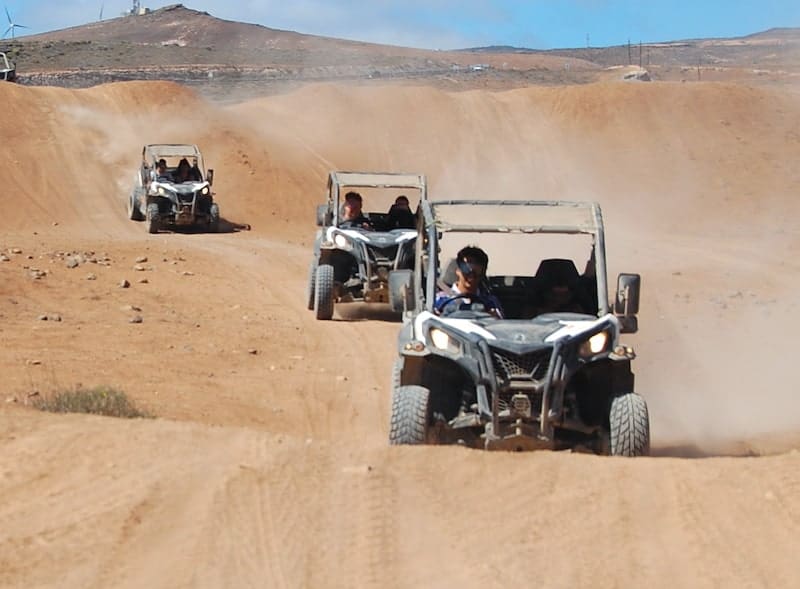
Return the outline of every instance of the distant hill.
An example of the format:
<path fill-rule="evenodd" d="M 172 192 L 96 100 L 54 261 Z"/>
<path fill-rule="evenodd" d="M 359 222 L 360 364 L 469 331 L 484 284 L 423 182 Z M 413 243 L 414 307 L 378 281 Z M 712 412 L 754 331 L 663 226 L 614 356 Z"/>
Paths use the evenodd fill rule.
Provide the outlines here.
<path fill-rule="evenodd" d="M 203 90 L 226 94 L 232 86 L 253 85 L 253 91 L 262 93 L 295 84 L 331 80 L 375 81 L 410 81 L 455 89 L 577 84 L 604 78 L 603 69 L 633 64 L 648 68 L 650 80 L 720 79 L 751 79 L 784 83 L 787 74 L 800 74 L 800 29 L 775 29 L 733 39 L 702 39 L 616 46 L 544 50 L 506 46 L 481 47 L 452 51 L 437 51 L 360 42 L 313 35 L 220 19 L 206 13 L 175 4 L 140 15 L 128 15 L 46 33 L 2 41 L 0 48 L 16 59 L 21 83 L 81 87 L 112 81 L 152 79 L 171 80 L 194 85 Z M 688 68 L 700 68 L 696 74 L 687 74 Z"/>

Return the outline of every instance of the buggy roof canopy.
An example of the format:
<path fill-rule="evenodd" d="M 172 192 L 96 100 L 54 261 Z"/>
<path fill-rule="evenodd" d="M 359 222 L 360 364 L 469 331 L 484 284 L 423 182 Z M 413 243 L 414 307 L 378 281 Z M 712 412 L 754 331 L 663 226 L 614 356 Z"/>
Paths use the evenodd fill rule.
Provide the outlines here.
<path fill-rule="evenodd" d="M 450 200 L 431 202 L 435 225 L 443 231 L 480 232 L 565 233 L 579 233 L 596 234 L 602 230 L 602 220 L 599 206 L 592 202 L 504 200 L 493 201 L 485 200 Z"/>
<path fill-rule="evenodd" d="M 152 144 L 144 146 L 143 153 L 146 158 L 148 154 L 152 157 L 179 157 L 181 156 L 200 157 L 200 152 L 196 145 L 182 144 Z"/>
<path fill-rule="evenodd" d="M 330 182 L 335 183 L 341 186 L 356 187 L 374 187 L 379 188 L 384 187 L 424 189 L 426 184 L 425 176 L 420 174 L 390 173 L 343 172 L 330 172 Z"/>

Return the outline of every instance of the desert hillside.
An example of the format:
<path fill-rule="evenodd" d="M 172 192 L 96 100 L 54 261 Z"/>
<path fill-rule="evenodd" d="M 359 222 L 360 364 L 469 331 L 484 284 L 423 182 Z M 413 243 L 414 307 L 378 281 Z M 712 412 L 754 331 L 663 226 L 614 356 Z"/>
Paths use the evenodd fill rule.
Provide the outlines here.
<path fill-rule="evenodd" d="M 477 587 L 528 584 L 548 569 L 545 587 L 797 586 L 800 582 L 794 539 L 800 531 L 800 407 L 791 375 L 800 247 L 797 229 L 800 144 L 800 103 L 790 91 L 714 83 L 594 84 L 579 86 L 451 93 L 423 86 L 310 85 L 295 92 L 227 106 L 210 103 L 184 87 L 166 82 L 129 82 L 78 90 L 1 85 L 0 158 L 8 164 L 0 199 L 0 331 L 4 380 L 0 420 L 0 585 L 11 587 L 320 587 Z M 612 272 L 637 271 L 643 275 L 641 331 L 626 341 L 637 349 L 637 388 L 650 403 L 655 458 L 617 459 L 559 453 L 493 454 L 448 447 L 389 448 L 387 444 L 389 377 L 399 323 L 381 310 L 357 307 L 329 322 L 316 322 L 302 303 L 315 217 L 328 169 L 409 170 L 428 174 L 432 197 L 595 199 L 604 207 Z M 227 221 L 253 227 L 248 233 L 147 235 L 141 225 L 126 219 L 125 202 L 144 142 L 198 142 L 215 173 L 217 198 Z M 28 406 L 35 396 L 80 384 L 119 387 L 158 419 L 132 420 L 40 414 Z"/>

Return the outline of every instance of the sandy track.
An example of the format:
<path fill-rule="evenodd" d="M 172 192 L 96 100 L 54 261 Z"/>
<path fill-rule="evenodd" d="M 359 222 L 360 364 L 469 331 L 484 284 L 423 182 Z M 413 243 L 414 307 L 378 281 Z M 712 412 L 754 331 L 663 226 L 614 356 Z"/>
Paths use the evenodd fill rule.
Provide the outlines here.
<path fill-rule="evenodd" d="M 791 224 L 795 175 L 788 161 L 800 148 L 790 132 L 800 120 L 800 112 L 786 96 L 727 86 L 630 90 L 604 85 L 582 89 L 451 95 L 420 89 L 315 89 L 221 110 L 169 84 L 119 84 L 82 92 L 2 87 L 28 125 L 0 145 L 0 155 L 17 163 L 0 203 L 5 211 L 0 250 L 20 249 L 0 265 L 0 331 L 4 385 L 0 421 L 0 583 L 1 587 L 248 587 L 462 587 L 525 585 L 549 570 L 544 586 L 796 586 L 800 581 L 794 553 L 800 518 L 797 401 L 790 384 L 791 349 L 799 242 Z M 613 271 L 638 270 L 645 276 L 641 333 L 631 339 L 641 353 L 636 377 L 652 408 L 655 450 L 663 455 L 775 454 L 757 457 L 611 459 L 560 453 L 488 454 L 456 448 L 389 448 L 386 444 L 389 375 L 398 325 L 390 316 L 357 306 L 332 322 L 315 322 L 303 301 L 315 205 L 328 167 L 351 167 L 362 161 L 365 167 L 427 170 L 439 191 L 490 188 L 486 176 L 466 173 L 476 165 L 487 166 L 509 191 L 537 171 L 542 187 L 562 195 L 589 185 L 605 206 Z M 224 216 L 253 224 L 253 232 L 214 235 L 166 233 L 151 237 L 124 216 L 124 182 L 147 134 L 136 125 L 158 109 L 173 115 L 178 100 L 190 101 L 210 127 L 201 133 L 181 123 L 164 127 L 165 140 L 200 142 L 219 171 L 218 193 Z M 160 418 L 136 421 L 38 414 L 23 406 L 33 391 L 47 392 L 79 383 L 117 385 Z M 107 261 L 66 268 L 66 257 L 77 253 Z M 361 140 L 336 130 L 361 117 Z M 521 157 L 512 171 L 514 154 L 550 145 L 558 148 Z M 87 167 L 98 183 L 82 184 L 75 179 Z M 481 133 L 457 131 L 475 117 Z M 40 314 L 59 314 L 61 322 L 37 320 Z M 57 176 L 40 162 L 60 161 Z M 31 266 L 49 273 L 33 280 Z"/>

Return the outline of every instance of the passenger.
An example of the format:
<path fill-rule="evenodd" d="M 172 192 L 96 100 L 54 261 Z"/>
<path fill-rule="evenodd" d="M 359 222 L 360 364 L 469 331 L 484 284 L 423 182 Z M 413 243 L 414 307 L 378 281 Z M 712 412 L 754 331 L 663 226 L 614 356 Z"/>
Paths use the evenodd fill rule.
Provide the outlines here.
<path fill-rule="evenodd" d="M 174 181 L 177 183 L 181 183 L 189 181 L 195 181 L 192 173 L 191 166 L 186 158 L 182 158 L 179 163 L 176 171 L 174 175 Z"/>
<path fill-rule="evenodd" d="M 468 246 L 461 249 L 456 256 L 456 282 L 447 290 L 440 291 L 437 295 L 434 304 L 434 311 L 440 315 L 447 315 L 460 310 L 483 310 L 499 319 L 504 316 L 500 301 L 489 291 L 485 282 L 486 272 L 488 265 L 488 255 L 480 248 L 473 246 Z"/>
<path fill-rule="evenodd" d="M 369 219 L 363 214 L 362 207 L 363 199 L 359 193 L 351 191 L 345 195 L 345 202 L 342 209 L 340 227 L 345 228 L 351 228 L 372 229 Z"/>
<path fill-rule="evenodd" d="M 396 199 L 394 204 L 390 208 L 388 214 L 388 219 L 389 229 L 413 229 L 416 225 L 416 219 L 414 214 L 411 210 L 409 200 L 405 195 L 399 195 Z"/>

